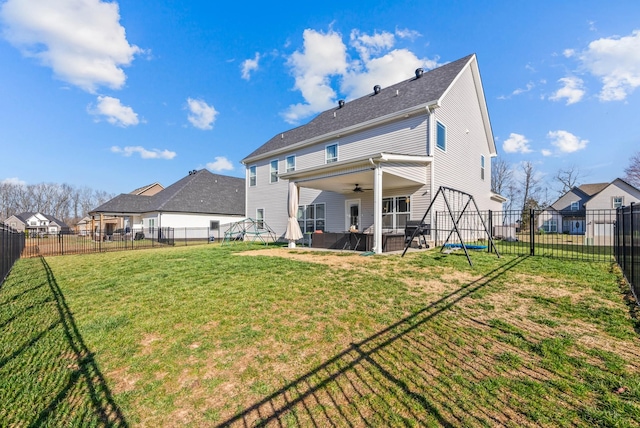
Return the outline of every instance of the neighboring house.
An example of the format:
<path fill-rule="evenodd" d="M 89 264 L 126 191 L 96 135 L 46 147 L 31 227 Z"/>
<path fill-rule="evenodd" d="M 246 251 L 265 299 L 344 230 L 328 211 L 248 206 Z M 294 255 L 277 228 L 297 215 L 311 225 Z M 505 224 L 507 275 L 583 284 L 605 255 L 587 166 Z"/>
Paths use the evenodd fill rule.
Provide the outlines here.
<path fill-rule="evenodd" d="M 603 245 L 611 243 L 615 221 L 613 210 L 619 207 L 640 202 L 640 190 L 618 178 L 610 183 L 600 183 L 586 184 L 573 188 L 563 195 L 538 217 L 538 227 L 545 232 L 552 233 L 563 233 L 573 235 L 584 235 L 588 238 L 594 238 Z"/>
<path fill-rule="evenodd" d="M 321 113 L 307 124 L 276 135 L 241 161 L 246 166 L 247 216 L 267 223 L 282 240 L 288 223 L 288 182 L 294 182 L 299 190 L 298 221 L 303 233 L 319 231 L 328 232 L 364 231 L 372 235 L 372 248 L 377 254 L 383 251 L 383 235 L 402 234 L 407 220 L 420 220 L 441 185 L 472 194 L 480 210 L 500 210 L 504 198 L 491 192 L 491 159 L 497 155 L 476 57 L 471 55 L 430 71 L 416 70 L 414 77 L 385 88 L 376 85 L 372 93 L 348 102 L 340 101 L 336 107 Z M 433 209 L 443 210 L 442 200 Z M 430 224 L 433 220 L 431 215 L 425 221 Z"/>
<path fill-rule="evenodd" d="M 62 221 L 52 216 L 36 212 L 25 212 L 20 214 L 10 216 L 4 223 L 8 225 L 14 229 L 21 232 L 25 232 L 30 235 L 34 235 L 66 233 L 70 231 L 69 226 Z"/>
<path fill-rule="evenodd" d="M 220 228 L 233 222 L 243 219 L 245 210 L 245 179 L 214 174 L 205 169 L 197 171 L 190 171 L 188 176 L 150 196 L 144 196 L 140 194 L 121 194 L 88 213 L 93 223 L 91 231 L 103 231 L 105 235 L 111 235 L 114 231 L 113 225 L 104 222 L 107 217 L 116 218 L 122 221 L 122 228 L 126 231 L 134 231 L 169 227 L 176 228 L 201 229 L 201 234 L 211 230 L 212 236 L 220 236 Z M 202 236 L 189 236 L 197 239 Z"/>
<path fill-rule="evenodd" d="M 104 230 L 109 236 L 116 230 L 124 229 L 131 225 L 125 224 L 126 218 L 121 216 L 105 215 L 102 218 L 102 226 L 99 230 Z M 128 194 L 145 197 L 154 196 L 165 188 L 162 185 L 156 182 L 136 189 Z M 80 224 L 76 227 L 76 232 L 85 234 L 92 230 L 91 224 L 93 220 L 89 217 L 84 217 L 81 222 L 87 219 L 88 223 Z"/>

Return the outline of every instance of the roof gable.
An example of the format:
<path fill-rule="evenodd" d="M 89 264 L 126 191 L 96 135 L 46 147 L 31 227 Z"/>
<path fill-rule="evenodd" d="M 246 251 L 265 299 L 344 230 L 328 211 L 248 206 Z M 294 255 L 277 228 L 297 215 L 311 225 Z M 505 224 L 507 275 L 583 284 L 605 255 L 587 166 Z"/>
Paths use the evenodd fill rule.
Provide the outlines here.
<path fill-rule="evenodd" d="M 245 195 L 245 179 L 214 174 L 204 169 L 192 173 L 152 196 L 146 196 L 130 194 L 121 194 L 94 209 L 89 213 L 112 213 L 125 214 L 151 212 L 183 212 L 187 213 L 244 215 Z"/>
<path fill-rule="evenodd" d="M 446 93 L 448 89 L 463 70 L 476 55 L 472 54 L 432 70 L 423 73 L 421 77 L 414 77 L 382 89 L 377 93 L 372 93 L 325 111 L 319 114 L 307 124 L 276 135 L 245 158 L 243 163 L 255 157 L 276 151 L 343 130 L 390 116 L 413 108 L 431 105 L 437 103 Z M 486 112 L 486 104 L 481 91 L 483 105 Z M 490 144 L 494 144 L 492 136 Z"/>

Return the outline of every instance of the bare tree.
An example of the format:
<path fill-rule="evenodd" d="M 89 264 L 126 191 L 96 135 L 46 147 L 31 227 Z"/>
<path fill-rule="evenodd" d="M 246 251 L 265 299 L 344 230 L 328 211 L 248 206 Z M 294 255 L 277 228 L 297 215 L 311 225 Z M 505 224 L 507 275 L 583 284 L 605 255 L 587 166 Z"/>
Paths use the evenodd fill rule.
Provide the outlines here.
<path fill-rule="evenodd" d="M 555 173 L 554 179 L 561 185 L 561 189 L 558 191 L 561 196 L 576 186 L 580 185 L 580 181 L 584 178 L 584 175 L 577 166 L 573 165 L 564 169 L 560 169 Z"/>
<path fill-rule="evenodd" d="M 525 161 L 521 166 L 522 177 L 520 181 L 520 186 L 522 198 L 522 225 L 523 229 L 527 228 L 529 220 L 528 209 L 539 209 L 540 207 L 541 185 L 542 179 L 535 169 L 534 165 L 529 161 Z"/>
<path fill-rule="evenodd" d="M 624 170 L 625 174 L 625 180 L 629 183 L 637 187 L 640 187 L 640 151 L 634 154 L 631 158 L 628 167 Z"/>
<path fill-rule="evenodd" d="M 29 185 L 7 182 L 0 182 L 0 219 L 5 219 L 13 215 L 28 212 L 38 212 L 51 215 L 71 225 L 75 223 L 92 209 L 114 197 L 114 195 L 103 191 L 95 191 L 89 188 L 75 189 L 67 184 L 44 183 Z"/>
<path fill-rule="evenodd" d="M 495 161 L 492 161 L 491 168 L 491 190 L 496 193 L 504 196 L 507 191 L 508 187 L 512 184 L 513 178 L 513 171 L 508 163 L 502 159 L 495 159 Z"/>

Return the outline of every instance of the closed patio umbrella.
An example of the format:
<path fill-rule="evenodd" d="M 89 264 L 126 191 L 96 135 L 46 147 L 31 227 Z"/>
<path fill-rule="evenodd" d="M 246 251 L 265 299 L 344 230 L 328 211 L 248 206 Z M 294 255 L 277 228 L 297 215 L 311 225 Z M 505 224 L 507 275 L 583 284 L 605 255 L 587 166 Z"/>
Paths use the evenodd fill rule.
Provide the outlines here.
<path fill-rule="evenodd" d="M 289 240 L 289 248 L 295 248 L 295 241 L 302 238 L 303 236 L 296 217 L 298 209 L 298 188 L 294 182 L 289 182 L 288 213 L 289 216 L 285 236 L 285 238 Z"/>

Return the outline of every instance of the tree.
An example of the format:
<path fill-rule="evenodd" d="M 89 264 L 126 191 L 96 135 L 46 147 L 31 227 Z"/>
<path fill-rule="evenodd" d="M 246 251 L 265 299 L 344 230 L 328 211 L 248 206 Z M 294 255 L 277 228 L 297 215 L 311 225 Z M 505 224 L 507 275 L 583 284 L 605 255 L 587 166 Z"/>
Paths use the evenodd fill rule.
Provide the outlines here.
<path fill-rule="evenodd" d="M 491 168 L 491 190 L 495 193 L 505 196 L 505 194 L 508 190 L 508 187 L 512 184 L 513 178 L 513 171 L 510 166 L 507 162 L 501 159 L 497 159 L 494 161 L 492 161 Z"/>
<path fill-rule="evenodd" d="M 635 155 L 631 157 L 629 165 L 624 171 L 626 175 L 625 174 L 625 179 L 628 183 L 640 188 L 640 151 L 635 153 Z"/>
<path fill-rule="evenodd" d="M 542 179 L 535 169 L 534 165 L 529 160 L 521 164 L 521 169 L 522 177 L 520 181 L 520 186 L 522 194 L 522 228 L 525 229 L 528 227 L 529 219 L 528 211 L 532 208 L 540 208 L 541 186 Z"/>
<path fill-rule="evenodd" d="M 562 186 L 558 193 L 561 195 L 563 195 L 570 190 L 575 187 L 579 185 L 584 175 L 577 166 L 573 165 L 564 169 L 560 169 L 555 173 L 554 179 Z"/>

